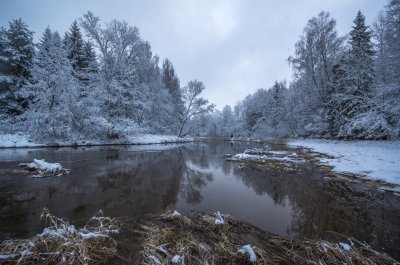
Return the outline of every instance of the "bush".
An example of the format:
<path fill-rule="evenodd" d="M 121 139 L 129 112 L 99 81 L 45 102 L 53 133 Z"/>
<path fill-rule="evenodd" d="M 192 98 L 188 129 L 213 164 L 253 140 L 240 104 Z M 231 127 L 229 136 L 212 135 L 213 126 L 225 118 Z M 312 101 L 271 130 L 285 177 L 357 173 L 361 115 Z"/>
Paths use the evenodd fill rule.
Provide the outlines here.
<path fill-rule="evenodd" d="M 372 140 L 373 139 L 378 140 L 389 139 L 393 134 L 393 129 L 388 123 L 383 115 L 375 111 L 370 111 L 356 116 L 344 125 L 340 131 L 338 136 L 341 137 L 353 139 L 353 138 L 362 139 Z"/>

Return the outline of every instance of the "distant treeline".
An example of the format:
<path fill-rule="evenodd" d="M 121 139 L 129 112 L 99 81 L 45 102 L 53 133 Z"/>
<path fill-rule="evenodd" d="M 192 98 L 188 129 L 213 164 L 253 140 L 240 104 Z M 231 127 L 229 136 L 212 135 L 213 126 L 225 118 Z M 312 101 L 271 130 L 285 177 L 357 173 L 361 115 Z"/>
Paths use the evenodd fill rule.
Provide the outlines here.
<path fill-rule="evenodd" d="M 356 139 L 391 139 L 400 137 L 400 0 L 390 0 L 379 14 L 372 26 L 366 26 L 364 16 L 360 11 L 356 14 L 352 28 L 347 36 L 338 36 L 335 19 L 327 12 L 322 12 L 308 21 L 300 38 L 295 45 L 295 54 L 287 59 L 293 69 L 294 81 L 288 85 L 284 82 L 277 82 L 269 89 L 261 89 L 245 98 L 232 108 L 228 105 L 219 113 L 200 116 L 196 119 L 193 134 L 229 137 L 318 137 Z"/>

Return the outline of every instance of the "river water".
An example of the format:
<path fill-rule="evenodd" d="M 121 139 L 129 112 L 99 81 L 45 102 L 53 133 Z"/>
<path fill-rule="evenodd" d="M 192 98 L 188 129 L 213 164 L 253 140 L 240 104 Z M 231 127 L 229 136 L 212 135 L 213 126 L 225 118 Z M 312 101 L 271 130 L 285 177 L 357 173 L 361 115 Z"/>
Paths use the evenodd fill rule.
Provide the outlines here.
<path fill-rule="evenodd" d="M 89 218 L 102 209 L 107 216 L 139 216 L 150 213 L 163 213 L 168 206 L 172 206 L 181 211 L 219 211 L 242 219 L 260 228 L 276 234 L 297 238 L 333 239 L 332 231 L 353 237 L 395 257 L 400 258 L 400 197 L 391 193 L 327 178 L 318 169 L 307 163 L 301 163 L 293 170 L 289 171 L 273 168 L 243 167 L 241 163 L 226 161 L 223 155 L 240 153 L 249 147 L 256 147 L 254 143 L 209 142 L 176 145 L 120 146 L 86 147 L 76 148 L 0 149 L 0 240 L 32 236 L 42 230 L 44 225 L 39 216 L 45 206 L 58 217 L 64 217 L 77 226 L 83 226 Z M 18 170 L 18 163 L 31 161 L 35 158 L 61 163 L 63 167 L 71 169 L 71 173 L 60 177 L 32 178 L 26 175 L 13 174 L 13 170 Z M 289 147 L 283 145 L 270 145 L 271 150 L 288 150 Z"/>

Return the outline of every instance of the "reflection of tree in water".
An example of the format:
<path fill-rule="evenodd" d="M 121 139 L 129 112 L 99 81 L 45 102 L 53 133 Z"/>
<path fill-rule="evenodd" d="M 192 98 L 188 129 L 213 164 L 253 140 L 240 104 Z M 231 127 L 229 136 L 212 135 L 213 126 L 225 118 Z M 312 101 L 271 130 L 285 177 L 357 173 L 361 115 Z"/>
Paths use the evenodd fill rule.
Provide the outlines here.
<path fill-rule="evenodd" d="M 133 208 L 128 211 L 139 213 L 158 212 L 164 210 L 168 205 L 176 203 L 176 199 L 179 189 L 181 174 L 181 160 L 178 155 L 179 149 L 155 153 L 137 153 L 131 154 L 123 159 L 116 161 L 119 165 L 114 164 L 113 168 L 105 174 L 97 179 L 97 183 L 104 194 L 102 198 L 109 198 L 109 200 L 102 202 L 107 206 L 111 204 L 123 208 Z"/>
<path fill-rule="evenodd" d="M 210 157 L 210 153 L 209 146 L 205 144 L 200 144 L 193 148 L 181 148 L 182 152 L 181 154 L 183 159 L 187 162 L 188 160 L 192 161 L 192 163 L 198 166 L 203 169 L 205 169 L 209 168 Z"/>
<path fill-rule="evenodd" d="M 332 234 L 327 231 L 333 231 L 368 242 L 373 248 L 384 247 L 387 252 L 399 258 L 400 234 L 399 222 L 400 218 L 400 201 L 393 194 L 371 190 L 361 186 L 357 187 L 340 180 L 322 180 L 321 173 L 310 167 L 300 168 L 300 173 L 288 173 L 265 169 L 248 168 L 234 170 L 236 174 L 246 186 L 251 187 L 258 195 L 267 194 L 273 198 L 274 202 L 281 205 L 289 202 L 293 210 L 291 227 L 288 231 L 289 235 L 299 238 L 319 238 L 332 239 Z"/>
<path fill-rule="evenodd" d="M 182 167 L 181 171 L 182 177 L 180 189 L 180 196 L 185 199 L 187 203 L 196 204 L 202 201 L 201 188 L 205 187 L 210 182 L 214 180 L 211 172 L 207 172 L 213 168 L 213 170 L 221 169 L 226 174 L 230 174 L 233 169 L 232 163 L 228 162 L 224 159 L 223 155 L 228 153 L 232 154 L 242 152 L 246 147 L 241 143 L 219 142 L 217 143 L 211 142 L 209 143 L 201 143 L 180 148 L 181 153 L 180 153 L 182 161 L 180 164 Z"/>
<path fill-rule="evenodd" d="M 187 146 L 180 148 L 180 153 L 182 161 L 180 164 L 182 167 L 181 171 L 182 177 L 180 189 L 180 195 L 187 203 L 196 204 L 202 201 L 203 197 L 200 190 L 213 180 L 213 176 L 211 172 L 209 172 L 211 169 L 216 170 L 221 169 L 224 174 L 230 174 L 233 170 L 233 163 L 226 161 L 223 155 L 229 153 L 233 154 L 241 152 L 247 148 L 241 143 L 219 142 L 217 143 L 211 142 L 209 143 L 203 143 Z"/>
<path fill-rule="evenodd" d="M 180 196 L 185 199 L 187 203 L 194 204 L 201 202 L 203 198 L 200 192 L 201 188 L 207 185 L 207 183 L 213 180 L 211 173 L 201 171 L 208 168 L 208 153 L 206 153 L 205 148 L 201 148 L 201 152 L 197 153 L 193 153 L 193 150 L 183 149 L 185 150 L 180 149 L 180 155 L 182 163 L 180 163 L 182 176 L 180 184 Z M 198 169 L 195 167 L 199 167 Z"/>

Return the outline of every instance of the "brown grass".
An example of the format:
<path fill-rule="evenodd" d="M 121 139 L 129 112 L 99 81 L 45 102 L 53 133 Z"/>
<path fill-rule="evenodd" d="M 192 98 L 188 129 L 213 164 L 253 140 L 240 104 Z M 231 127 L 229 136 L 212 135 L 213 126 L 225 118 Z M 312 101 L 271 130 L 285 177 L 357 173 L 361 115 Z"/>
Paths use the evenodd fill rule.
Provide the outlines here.
<path fill-rule="evenodd" d="M 136 231 L 141 247 L 140 257 L 135 264 L 173 264 L 172 259 L 176 254 L 184 258 L 178 264 L 251 264 L 248 254 L 239 254 L 238 250 L 245 245 L 250 244 L 257 256 L 257 264 L 366 264 L 393 264 L 395 261 L 385 254 L 379 253 L 373 250 L 367 245 L 350 238 L 341 238 L 352 247 L 350 251 L 343 249 L 339 244 L 320 240 L 308 240 L 304 241 L 287 239 L 287 238 L 270 234 L 230 216 L 224 216 L 225 223 L 221 225 L 215 225 L 215 215 L 195 213 L 190 215 L 176 217 L 166 214 L 144 221 Z"/>
<path fill-rule="evenodd" d="M 0 263 L 15 264 L 102 264 L 116 254 L 116 249 L 117 243 L 110 235 L 118 232 L 116 220 L 103 216 L 101 212 L 90 219 L 89 223 L 83 229 L 77 229 L 67 221 L 53 216 L 46 208 L 40 217 L 48 223 L 48 227 L 40 234 L 30 239 L 22 240 L 11 240 L 5 241 L 0 244 Z"/>
<path fill-rule="evenodd" d="M 387 255 L 373 250 L 367 245 L 356 240 L 337 234 L 338 242 L 344 242 L 352 247 L 347 251 L 337 243 L 320 240 L 293 240 L 268 233 L 228 215 L 222 215 L 224 223 L 219 225 L 215 224 L 216 215 L 204 213 L 173 214 L 169 209 L 165 214 L 143 217 L 132 222 L 127 218 L 114 219 L 103 216 L 101 212 L 92 218 L 84 228 L 77 229 L 64 220 L 52 215 L 45 209 L 41 217 L 46 220 L 49 226 L 44 232 L 30 239 L 5 241 L 0 244 L 0 264 L 157 264 L 175 264 L 171 261 L 176 254 L 182 257 L 178 264 L 251 264 L 248 253 L 242 254 L 237 251 L 243 246 L 250 244 L 257 257 L 256 264 L 321 264 L 325 265 L 336 264 L 360 265 L 385 264 L 397 264 L 394 260 Z"/>

